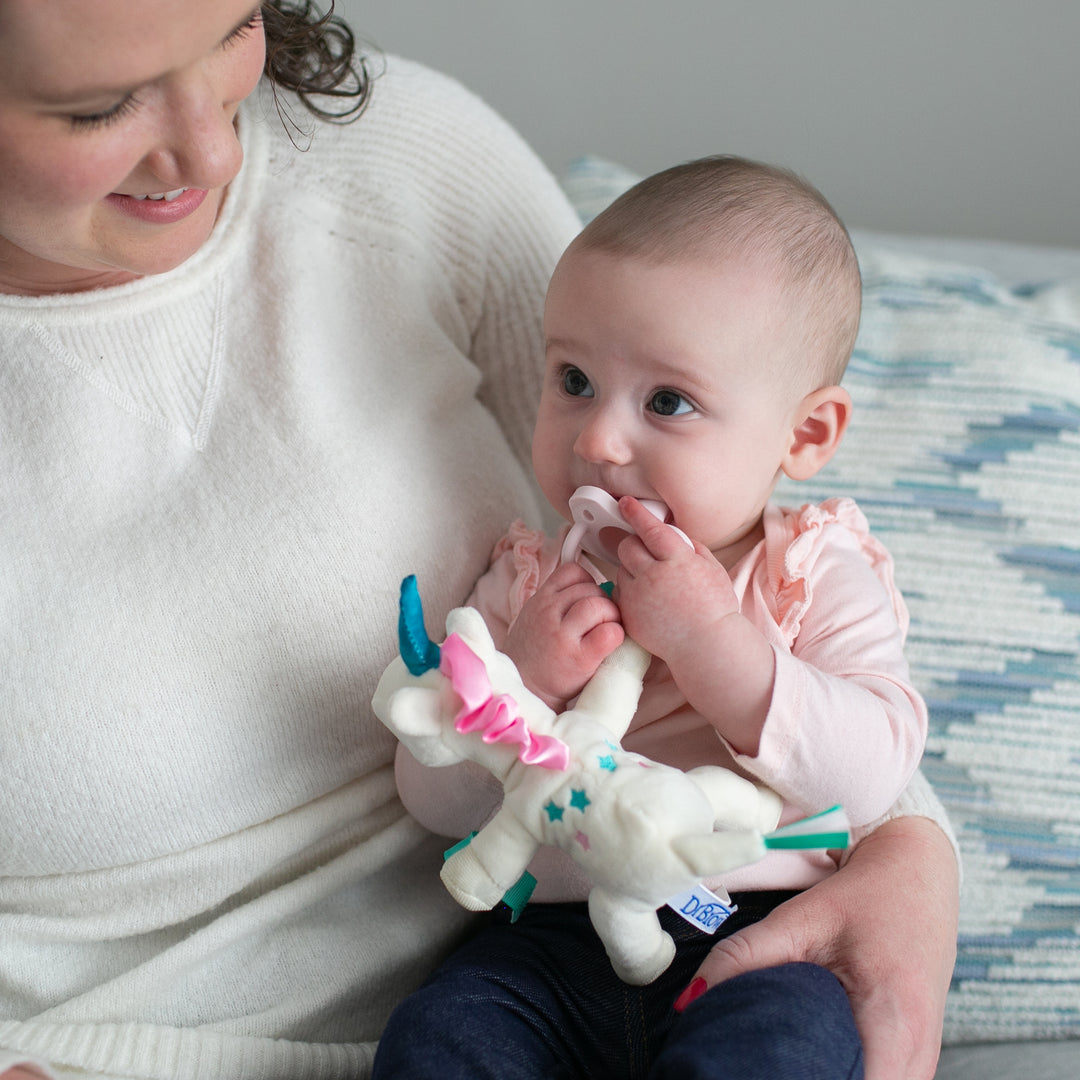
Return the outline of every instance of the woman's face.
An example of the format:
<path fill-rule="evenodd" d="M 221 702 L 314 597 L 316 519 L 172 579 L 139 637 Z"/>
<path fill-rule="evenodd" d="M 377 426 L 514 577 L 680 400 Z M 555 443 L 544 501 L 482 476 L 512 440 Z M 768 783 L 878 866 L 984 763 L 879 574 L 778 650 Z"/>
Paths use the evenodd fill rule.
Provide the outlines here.
<path fill-rule="evenodd" d="M 196 252 L 210 235 L 228 185 L 240 169 L 242 154 L 233 121 L 240 102 L 253 90 L 262 71 L 265 47 L 259 6 L 251 0 L 21 0 L 0 0 L 0 292 L 36 295 L 101 287 L 172 269 Z"/>

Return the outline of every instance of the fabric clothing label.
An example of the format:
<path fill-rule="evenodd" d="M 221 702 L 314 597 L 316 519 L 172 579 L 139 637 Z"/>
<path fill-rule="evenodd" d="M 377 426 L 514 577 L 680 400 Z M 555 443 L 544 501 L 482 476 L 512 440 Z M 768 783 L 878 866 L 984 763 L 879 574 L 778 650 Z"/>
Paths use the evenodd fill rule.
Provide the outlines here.
<path fill-rule="evenodd" d="M 707 934 L 713 934 L 720 925 L 737 910 L 737 905 L 733 904 L 729 895 L 724 891 L 722 897 L 708 889 L 704 884 L 698 883 L 695 887 L 680 894 L 667 901 L 668 906 L 690 923 Z"/>

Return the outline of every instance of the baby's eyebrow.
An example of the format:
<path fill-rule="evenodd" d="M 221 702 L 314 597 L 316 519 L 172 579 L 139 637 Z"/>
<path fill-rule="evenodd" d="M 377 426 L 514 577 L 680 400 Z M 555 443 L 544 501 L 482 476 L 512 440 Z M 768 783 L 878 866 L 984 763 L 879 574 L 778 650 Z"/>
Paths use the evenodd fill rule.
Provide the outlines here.
<path fill-rule="evenodd" d="M 577 343 L 570 339 L 557 337 L 549 337 L 545 339 L 545 349 L 560 349 L 566 351 L 571 351 L 577 347 Z"/>
<path fill-rule="evenodd" d="M 707 391 L 713 388 L 713 381 L 699 370 L 699 365 L 690 363 L 682 364 L 677 361 L 666 362 L 658 359 L 653 365 L 653 371 L 658 382 L 669 383 L 694 391 Z"/>

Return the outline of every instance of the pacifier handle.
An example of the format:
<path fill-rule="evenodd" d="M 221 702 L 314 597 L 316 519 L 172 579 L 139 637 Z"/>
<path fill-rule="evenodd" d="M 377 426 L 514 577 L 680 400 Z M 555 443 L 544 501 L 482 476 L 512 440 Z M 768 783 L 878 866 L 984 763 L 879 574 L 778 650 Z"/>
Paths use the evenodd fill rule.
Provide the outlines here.
<path fill-rule="evenodd" d="M 569 506 L 574 522 L 564 541 L 560 558 L 561 563 L 577 561 L 586 568 L 598 583 L 602 584 L 605 578 L 590 561 L 581 559 L 583 553 L 597 556 L 612 564 L 618 564 L 617 548 L 603 538 L 603 530 L 611 528 L 629 534 L 634 532 L 619 510 L 617 502 L 611 494 L 597 486 L 585 485 L 577 489 L 569 500 Z M 659 500 L 643 500 L 642 505 L 660 521 L 666 521 L 669 509 Z M 692 543 L 686 535 L 674 525 L 668 525 L 692 548 Z"/>

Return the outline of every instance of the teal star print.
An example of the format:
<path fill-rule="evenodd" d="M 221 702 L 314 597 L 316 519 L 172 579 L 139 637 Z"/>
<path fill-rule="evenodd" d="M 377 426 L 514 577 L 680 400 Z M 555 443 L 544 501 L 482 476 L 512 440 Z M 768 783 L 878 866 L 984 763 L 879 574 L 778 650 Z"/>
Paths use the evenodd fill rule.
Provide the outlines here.
<path fill-rule="evenodd" d="M 590 801 L 587 796 L 584 790 L 574 789 L 571 794 L 570 805 L 576 809 L 583 811 L 590 805 Z"/>
<path fill-rule="evenodd" d="M 550 822 L 561 821 L 564 814 L 564 809 L 555 804 L 552 800 L 543 808 L 548 816 Z"/>
<path fill-rule="evenodd" d="M 607 771 L 614 772 L 617 767 L 613 755 L 603 755 L 598 758 L 600 768 Z"/>

